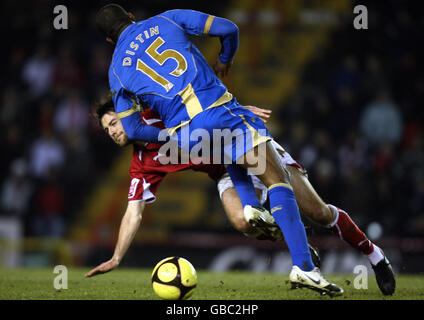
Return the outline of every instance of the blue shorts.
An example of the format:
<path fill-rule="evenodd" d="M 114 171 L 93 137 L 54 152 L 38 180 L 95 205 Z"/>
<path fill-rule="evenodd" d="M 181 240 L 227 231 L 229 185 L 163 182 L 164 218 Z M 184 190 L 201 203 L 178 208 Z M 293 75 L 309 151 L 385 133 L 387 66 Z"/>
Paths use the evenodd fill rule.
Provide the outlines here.
<path fill-rule="evenodd" d="M 197 154 L 203 158 L 211 157 L 214 163 L 219 163 L 224 164 L 235 163 L 246 153 L 262 143 L 272 139 L 263 121 L 257 116 L 250 111 L 244 108 L 234 99 L 229 102 L 222 105 L 208 109 L 198 114 L 187 124 L 183 126 L 176 131 L 179 147 L 186 152 L 190 152 L 190 156 Z"/>

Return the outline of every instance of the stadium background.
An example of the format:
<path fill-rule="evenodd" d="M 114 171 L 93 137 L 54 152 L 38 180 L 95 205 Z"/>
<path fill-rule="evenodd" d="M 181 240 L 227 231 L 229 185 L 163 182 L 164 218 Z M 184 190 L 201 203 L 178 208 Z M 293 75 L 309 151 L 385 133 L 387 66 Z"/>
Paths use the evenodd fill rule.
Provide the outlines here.
<path fill-rule="evenodd" d="M 240 46 L 231 74 L 224 82 L 241 103 L 270 108 L 273 112 L 269 127 L 272 134 L 308 170 L 311 181 L 325 201 L 345 208 L 361 228 L 385 250 L 397 272 L 422 272 L 424 245 L 424 150 L 423 115 L 424 81 L 422 36 L 424 10 L 418 1 L 393 1 L 235 0 L 207 2 L 163 1 L 117 1 L 140 19 L 174 8 L 191 8 L 232 19 L 240 26 Z M 93 25 L 95 12 L 106 1 L 30 1 L 1 1 L 3 49 L 0 95 L 1 165 L 0 182 L 0 266 L 93 266 L 110 258 L 116 241 L 120 220 L 125 209 L 129 184 L 128 169 L 132 149 L 119 150 L 104 134 L 89 116 L 90 105 L 108 90 L 107 72 L 112 50 Z M 157 203 L 147 206 L 140 230 L 122 266 L 150 267 L 167 255 L 184 255 L 199 268 L 289 272 L 290 257 L 280 244 L 249 239 L 234 231 L 225 216 L 214 185 L 202 174 L 186 172 L 168 176 L 159 190 Z M 327 231 L 309 224 L 310 242 L 321 249 L 324 272 L 351 272 L 356 264 L 368 264 L 362 257 Z M 364 3 L 368 9 L 368 30 L 356 30 L 353 26 L 353 6 Z M 53 8 L 59 4 L 67 5 L 69 20 L 68 30 L 55 30 Z M 211 64 L 219 51 L 218 39 L 194 39 Z"/>

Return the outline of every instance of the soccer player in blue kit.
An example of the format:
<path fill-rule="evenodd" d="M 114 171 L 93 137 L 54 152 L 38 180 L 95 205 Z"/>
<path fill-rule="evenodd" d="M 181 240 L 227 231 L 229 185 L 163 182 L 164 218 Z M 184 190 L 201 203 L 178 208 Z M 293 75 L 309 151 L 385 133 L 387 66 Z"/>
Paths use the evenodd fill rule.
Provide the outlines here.
<path fill-rule="evenodd" d="M 156 143 L 165 143 L 160 129 L 140 123 L 139 102 L 146 103 L 159 114 L 164 123 L 171 138 L 176 140 L 180 148 L 189 152 L 195 143 L 189 140 L 189 145 L 184 144 L 182 134 L 184 128 L 192 132 L 197 129 L 207 130 L 211 138 L 216 129 L 227 130 L 231 133 L 239 132 L 243 139 L 243 144 L 237 143 L 238 139 L 230 139 L 229 143 L 219 146 L 225 155 L 229 156 L 233 163 L 227 167 L 229 173 L 242 200 L 246 198 L 249 188 L 238 188 L 236 184 L 244 185 L 250 181 L 243 180 L 245 169 L 254 169 L 265 163 L 264 172 L 257 175 L 267 188 L 272 216 L 282 231 L 291 255 L 293 266 L 289 277 L 293 287 L 306 287 L 333 296 L 343 294 L 343 289 L 328 281 L 312 262 L 305 231 L 288 174 L 284 167 L 262 120 L 239 104 L 217 76 L 225 76 L 228 72 L 238 47 L 238 27 L 233 23 L 226 19 L 191 10 L 170 10 L 145 20 L 136 22 L 135 17 L 114 3 L 101 8 L 96 17 L 96 24 L 115 48 L 109 71 L 109 80 L 114 104 L 126 133 L 131 140 L 139 140 Z M 206 35 L 220 37 L 222 48 L 217 61 L 212 69 L 197 48 L 192 44 L 186 35 Z M 244 205 L 250 202 L 246 200 Z"/>

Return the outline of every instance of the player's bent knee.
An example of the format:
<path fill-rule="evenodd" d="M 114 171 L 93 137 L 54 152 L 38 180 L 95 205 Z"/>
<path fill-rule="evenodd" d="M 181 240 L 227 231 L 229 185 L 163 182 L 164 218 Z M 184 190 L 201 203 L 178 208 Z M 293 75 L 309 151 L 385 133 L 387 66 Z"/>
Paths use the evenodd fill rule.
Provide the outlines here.
<path fill-rule="evenodd" d="M 326 226 L 332 223 L 333 217 L 331 210 L 325 205 L 319 205 L 315 207 L 309 212 L 308 217 L 316 223 L 322 226 Z"/>

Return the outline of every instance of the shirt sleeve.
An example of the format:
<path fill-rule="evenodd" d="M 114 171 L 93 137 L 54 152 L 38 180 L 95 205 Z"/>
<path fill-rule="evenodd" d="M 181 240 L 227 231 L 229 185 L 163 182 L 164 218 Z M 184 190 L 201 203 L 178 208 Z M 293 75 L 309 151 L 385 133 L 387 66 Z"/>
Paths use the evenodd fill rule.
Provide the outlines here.
<path fill-rule="evenodd" d="M 159 137 L 161 129 L 152 126 L 146 125 L 141 122 L 139 105 L 133 101 L 127 91 L 120 85 L 118 79 L 113 79 L 118 76 L 112 75 L 110 79 L 110 84 L 115 110 L 118 114 L 121 120 L 124 129 L 129 139 L 157 143 L 164 143 L 164 141 L 160 142 Z"/>
<path fill-rule="evenodd" d="M 219 61 L 223 63 L 229 63 L 233 60 L 238 48 L 239 42 L 239 30 L 236 24 L 227 19 L 206 14 L 198 11 L 177 9 L 165 12 L 164 15 L 182 27 L 185 32 L 191 35 L 206 35 L 219 37 L 221 42 L 222 47 L 219 56 Z"/>

